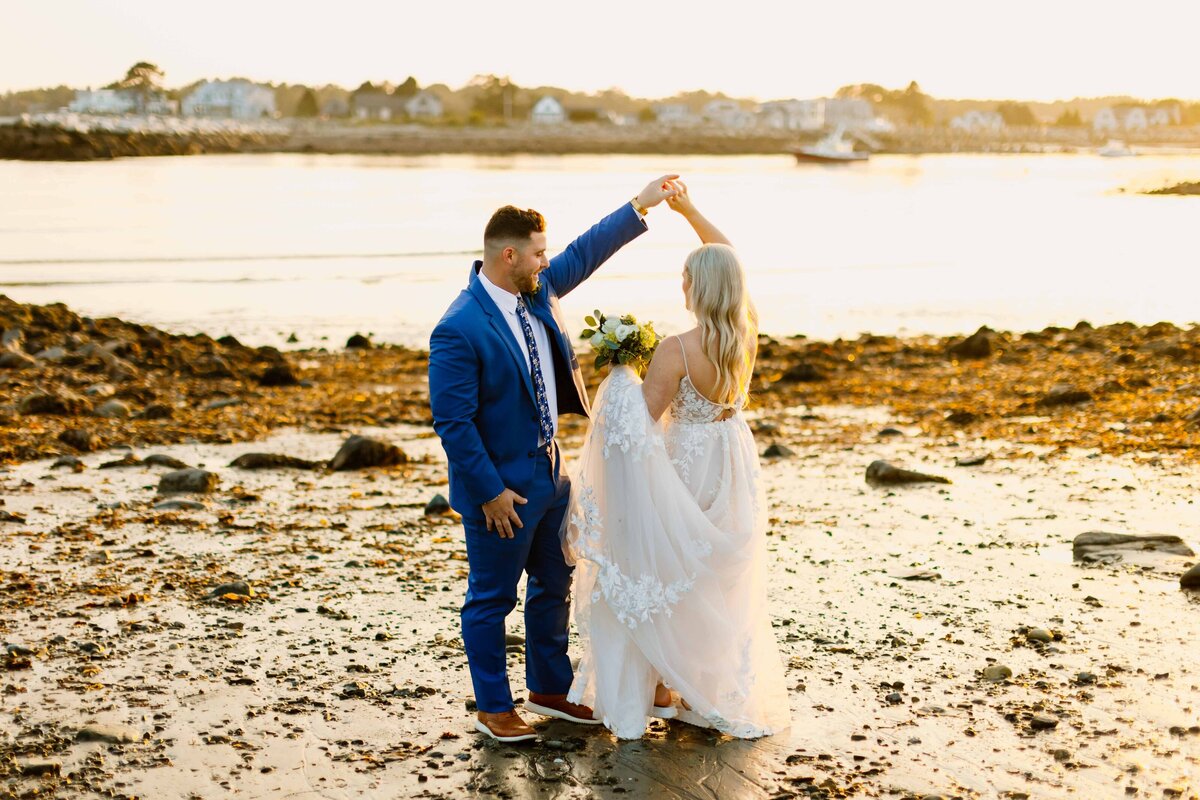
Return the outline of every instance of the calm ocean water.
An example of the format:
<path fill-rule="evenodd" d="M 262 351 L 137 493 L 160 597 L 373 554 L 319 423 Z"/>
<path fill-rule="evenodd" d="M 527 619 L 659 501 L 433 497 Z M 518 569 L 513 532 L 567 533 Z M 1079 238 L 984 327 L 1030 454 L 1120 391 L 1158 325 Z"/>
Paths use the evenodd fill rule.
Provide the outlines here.
<path fill-rule="evenodd" d="M 1200 178 L 1200 155 L 1152 155 L 1116 160 L 1081 154 L 1056 156 L 882 156 L 866 164 L 840 167 L 796 166 L 789 157 L 389 157 L 269 155 L 139 159 L 102 163 L 0 162 L 0 292 L 22 302 L 64 302 L 86 314 L 120 316 L 183 332 L 231 333 L 250 344 L 281 344 L 293 332 L 301 345 L 340 344 L 353 331 L 372 332 L 380 340 L 424 346 L 429 330 L 464 282 L 490 211 L 505 203 L 534 207 L 547 214 L 551 247 L 556 250 L 663 171 L 681 172 L 700 208 L 728 234 L 742 254 L 765 332 L 830 337 L 873 333 L 957 333 L 984 325 L 1021 330 L 1080 321 L 1193 322 L 1200 318 L 1199 198 L 1143 196 L 1129 190 Z M 579 320 L 594 307 L 653 319 L 666 333 L 689 325 L 678 285 L 682 261 L 697 241 L 684 221 L 664 206 L 651 211 L 649 230 L 564 301 L 564 310 Z"/>

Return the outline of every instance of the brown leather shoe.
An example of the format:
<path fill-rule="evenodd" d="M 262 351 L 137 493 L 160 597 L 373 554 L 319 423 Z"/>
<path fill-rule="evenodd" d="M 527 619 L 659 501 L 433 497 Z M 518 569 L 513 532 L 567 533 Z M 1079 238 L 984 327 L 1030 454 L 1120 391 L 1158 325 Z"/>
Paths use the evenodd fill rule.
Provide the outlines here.
<path fill-rule="evenodd" d="M 674 719 L 677 715 L 677 710 L 673 702 L 674 696 L 670 689 L 660 683 L 656 686 L 653 704 L 649 716 L 661 719 Z"/>
<path fill-rule="evenodd" d="M 553 717 L 576 723 L 591 725 L 600 724 L 601 720 L 595 719 L 593 710 L 586 706 L 569 702 L 566 694 L 558 695 L 542 694 L 531 691 L 524 707 L 528 710 L 544 716 Z"/>
<path fill-rule="evenodd" d="M 519 742 L 537 739 L 537 733 L 513 710 L 493 713 L 478 711 L 475 726 L 476 730 L 502 742 Z"/>

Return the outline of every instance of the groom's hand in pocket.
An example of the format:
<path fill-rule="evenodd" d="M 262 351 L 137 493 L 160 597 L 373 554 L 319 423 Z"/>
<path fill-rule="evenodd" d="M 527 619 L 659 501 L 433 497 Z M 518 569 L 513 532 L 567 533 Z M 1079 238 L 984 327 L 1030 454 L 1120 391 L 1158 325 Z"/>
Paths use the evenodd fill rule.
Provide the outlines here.
<path fill-rule="evenodd" d="M 523 524 L 515 510 L 514 504 L 526 505 L 527 500 L 510 489 L 505 489 L 501 495 L 482 506 L 486 519 L 487 527 L 489 531 L 495 530 L 501 538 L 514 538 L 513 527 L 522 528 Z"/>

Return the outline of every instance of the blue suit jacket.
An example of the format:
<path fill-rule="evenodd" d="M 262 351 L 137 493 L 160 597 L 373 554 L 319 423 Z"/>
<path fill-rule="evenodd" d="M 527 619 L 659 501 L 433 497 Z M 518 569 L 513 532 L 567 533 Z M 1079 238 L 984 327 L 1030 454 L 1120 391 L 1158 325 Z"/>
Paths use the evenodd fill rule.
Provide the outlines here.
<path fill-rule="evenodd" d="M 429 389 L 434 426 L 448 457 L 450 505 L 464 516 L 482 517 L 481 506 L 509 488 L 526 498 L 533 480 L 540 433 L 531 375 L 518 342 L 478 278 L 481 261 L 473 264 L 467 288 L 460 293 L 436 326 L 430 338 Z M 588 415 L 589 403 L 579 366 L 557 301 L 581 283 L 620 248 L 647 230 L 643 220 L 628 202 L 577 238 L 541 272 L 539 292 L 526 298 L 530 312 L 545 323 L 551 342 L 559 412 Z"/>

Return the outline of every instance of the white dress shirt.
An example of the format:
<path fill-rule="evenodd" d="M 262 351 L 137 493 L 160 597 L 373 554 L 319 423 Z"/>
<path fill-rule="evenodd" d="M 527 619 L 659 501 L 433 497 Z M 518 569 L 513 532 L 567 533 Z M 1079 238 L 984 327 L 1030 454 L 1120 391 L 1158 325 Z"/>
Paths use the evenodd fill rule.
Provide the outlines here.
<path fill-rule="evenodd" d="M 540 364 L 554 435 L 558 434 L 558 413 L 556 385 L 552 346 L 549 335 L 543 322 L 529 310 L 527 305 L 526 310 L 533 333 L 534 341 L 540 356 Z M 481 270 L 478 276 L 484 288 L 501 312 L 517 344 L 525 359 L 527 373 L 531 372 L 531 359 L 517 312 L 517 296 L 495 285 Z M 540 441 L 538 445 L 543 446 L 548 442 Z"/>

